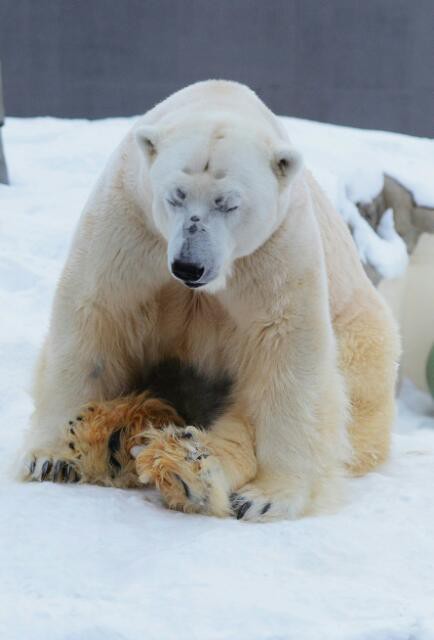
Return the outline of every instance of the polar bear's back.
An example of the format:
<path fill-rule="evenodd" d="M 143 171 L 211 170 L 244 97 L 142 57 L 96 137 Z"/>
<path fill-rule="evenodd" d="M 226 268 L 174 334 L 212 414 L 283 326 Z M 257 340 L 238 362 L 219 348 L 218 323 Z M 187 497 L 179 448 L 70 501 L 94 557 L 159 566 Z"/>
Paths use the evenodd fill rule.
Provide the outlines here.
<path fill-rule="evenodd" d="M 343 310 L 354 306 L 358 308 L 375 306 L 383 308 L 385 304 L 369 279 L 362 265 L 353 239 L 347 225 L 341 216 L 310 172 L 305 170 L 304 174 L 320 231 L 328 279 L 332 317 L 337 317 Z"/>

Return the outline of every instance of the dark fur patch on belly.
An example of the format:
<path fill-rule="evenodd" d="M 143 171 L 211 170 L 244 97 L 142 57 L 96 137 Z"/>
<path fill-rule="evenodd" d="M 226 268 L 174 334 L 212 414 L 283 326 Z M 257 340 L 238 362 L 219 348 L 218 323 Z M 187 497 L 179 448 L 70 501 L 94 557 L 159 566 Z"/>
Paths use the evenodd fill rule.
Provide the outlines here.
<path fill-rule="evenodd" d="M 164 360 L 153 367 L 145 380 L 145 388 L 150 390 L 153 395 L 170 403 L 184 420 L 187 424 L 207 429 L 218 419 L 230 403 L 233 381 L 226 373 L 213 376 L 206 375 L 193 366 L 174 358 Z"/>

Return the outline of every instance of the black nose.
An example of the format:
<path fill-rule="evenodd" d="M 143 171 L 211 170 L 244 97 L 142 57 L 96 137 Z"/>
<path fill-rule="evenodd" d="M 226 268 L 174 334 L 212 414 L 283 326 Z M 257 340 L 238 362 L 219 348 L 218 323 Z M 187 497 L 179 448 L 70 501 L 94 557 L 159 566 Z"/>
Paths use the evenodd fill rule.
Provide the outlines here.
<path fill-rule="evenodd" d="M 173 274 L 178 278 L 185 282 L 190 283 L 194 283 L 200 280 L 205 270 L 204 267 L 197 264 L 184 262 L 180 260 L 175 260 L 171 266 Z"/>

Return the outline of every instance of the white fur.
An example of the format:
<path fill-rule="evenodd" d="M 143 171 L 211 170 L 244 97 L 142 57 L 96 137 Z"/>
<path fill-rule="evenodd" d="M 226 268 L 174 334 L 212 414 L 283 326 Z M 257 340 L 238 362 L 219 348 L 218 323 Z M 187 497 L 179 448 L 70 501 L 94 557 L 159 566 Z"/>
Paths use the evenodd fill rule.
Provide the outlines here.
<path fill-rule="evenodd" d="M 301 159 L 276 118 L 250 90 L 236 83 L 212 81 L 186 87 L 145 114 L 116 150 L 85 207 L 56 295 L 48 338 L 41 353 L 35 379 L 35 412 L 26 445 L 30 457 L 56 458 L 66 423 L 85 402 L 115 397 L 132 389 L 139 375 L 162 356 L 178 355 L 208 372 L 223 368 L 235 376 L 235 410 L 255 428 L 258 475 L 243 491 L 254 503 L 248 517 L 260 520 L 263 504 L 274 502 L 265 518 L 300 516 L 337 500 L 344 464 L 352 457 L 347 437 L 348 399 L 331 318 L 354 305 L 383 308 L 361 269 L 347 233 L 308 174 L 301 169 Z M 169 270 L 175 259 L 190 260 L 204 266 L 203 287 L 194 293 L 173 278 Z M 188 230 L 192 223 L 199 227 L 194 233 Z"/>

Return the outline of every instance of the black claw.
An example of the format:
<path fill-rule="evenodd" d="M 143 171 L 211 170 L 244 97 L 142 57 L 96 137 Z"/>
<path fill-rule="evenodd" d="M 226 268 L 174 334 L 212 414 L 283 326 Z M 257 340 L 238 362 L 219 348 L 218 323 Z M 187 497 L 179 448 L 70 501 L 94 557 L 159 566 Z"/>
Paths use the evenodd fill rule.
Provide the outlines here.
<path fill-rule="evenodd" d="M 190 489 L 183 479 L 178 475 L 177 474 L 177 478 L 182 485 L 185 493 L 186 498 L 189 499 L 191 495 Z"/>
<path fill-rule="evenodd" d="M 108 446 L 109 450 L 113 453 L 116 453 L 120 448 L 120 442 L 121 436 L 123 429 L 121 428 L 113 432 L 110 437 L 108 441 Z"/>
<path fill-rule="evenodd" d="M 44 481 L 48 476 L 51 470 L 52 466 L 52 462 L 51 460 L 47 460 L 43 463 L 41 471 L 41 481 Z"/>
<path fill-rule="evenodd" d="M 31 463 L 29 468 L 30 474 L 34 474 L 33 473 L 35 469 L 36 463 L 36 459 L 33 459 Z"/>
<path fill-rule="evenodd" d="M 109 460 L 109 464 L 118 472 L 121 468 L 121 464 L 114 455 L 119 451 L 121 444 L 121 436 L 124 429 L 123 428 L 119 428 L 111 434 L 108 443 L 108 448 L 111 453 Z"/>
<path fill-rule="evenodd" d="M 80 476 L 76 470 L 74 469 L 72 469 L 72 478 L 71 476 L 70 481 L 71 483 L 75 483 L 79 482 L 80 478 Z"/>
<path fill-rule="evenodd" d="M 195 460 L 199 460 L 206 459 L 209 457 L 209 454 L 205 453 L 200 453 L 202 454 L 197 455 L 195 459 Z"/>
<path fill-rule="evenodd" d="M 191 439 L 192 437 L 192 433 L 190 432 L 185 432 L 180 435 L 180 437 L 183 439 Z"/>
<path fill-rule="evenodd" d="M 74 425 L 74 421 L 71 420 L 67 423 L 71 426 Z"/>
<path fill-rule="evenodd" d="M 269 502 L 265 504 L 261 511 L 261 515 L 263 515 L 268 512 L 271 506 L 271 502 Z"/>
<path fill-rule="evenodd" d="M 112 467 L 118 471 L 121 469 L 121 464 L 116 458 L 114 455 L 111 455 L 109 459 L 109 463 Z M 114 475 L 113 476 L 114 478 Z"/>
<path fill-rule="evenodd" d="M 71 434 L 75 436 L 75 432 L 73 428 L 71 428 L 70 431 Z"/>
<path fill-rule="evenodd" d="M 248 510 L 251 507 L 252 503 L 251 501 L 246 501 L 239 507 L 236 513 L 236 517 L 238 521 L 239 520 L 242 519 L 245 514 Z"/>
<path fill-rule="evenodd" d="M 238 509 L 240 505 L 247 501 L 243 496 L 235 492 L 234 491 L 231 495 L 230 493 L 229 499 L 234 510 L 235 511 Z"/>
<path fill-rule="evenodd" d="M 58 460 L 55 464 L 53 474 L 53 478 L 54 482 L 58 482 L 58 481 L 62 482 L 63 480 L 64 466 L 65 468 L 66 464 L 63 460 Z"/>
<path fill-rule="evenodd" d="M 71 450 L 75 450 L 75 446 L 73 442 L 70 442 L 69 445 L 68 445 Z"/>
<path fill-rule="evenodd" d="M 74 467 L 74 466 L 63 460 L 58 460 L 54 466 L 53 477 L 54 482 L 77 482 L 80 478 Z"/>
<path fill-rule="evenodd" d="M 77 416 L 76 419 L 76 420 L 81 421 L 83 420 L 83 416 L 79 415 L 81 416 Z"/>
<path fill-rule="evenodd" d="M 233 513 L 236 514 L 241 504 L 245 502 L 245 499 L 240 495 L 235 492 L 233 492 L 229 497 L 230 502 Z"/>
<path fill-rule="evenodd" d="M 75 468 L 72 464 L 66 463 L 65 462 L 64 477 L 65 482 L 75 483 L 79 480 L 79 476 Z"/>

